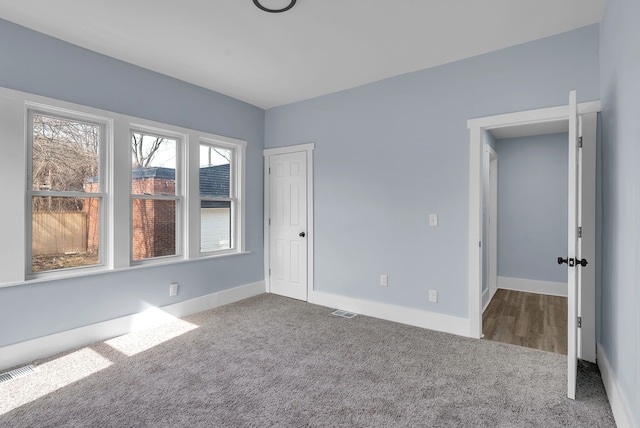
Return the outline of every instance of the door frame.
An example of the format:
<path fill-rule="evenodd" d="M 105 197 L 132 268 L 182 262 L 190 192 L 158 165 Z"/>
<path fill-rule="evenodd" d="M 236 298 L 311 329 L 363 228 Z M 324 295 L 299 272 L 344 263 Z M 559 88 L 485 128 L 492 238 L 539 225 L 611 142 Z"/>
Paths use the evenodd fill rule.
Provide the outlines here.
<path fill-rule="evenodd" d="M 264 247 L 264 267 L 265 291 L 271 293 L 271 285 L 269 272 L 271 239 L 269 223 L 270 207 L 270 178 L 269 173 L 270 157 L 276 155 L 289 154 L 299 152 L 306 152 L 306 158 L 307 174 L 306 178 L 307 190 L 307 223 L 306 232 L 307 258 L 307 290 L 305 302 L 309 300 L 309 296 L 314 288 L 313 282 L 314 274 L 313 257 L 314 239 L 313 204 L 314 199 L 313 190 L 313 152 L 315 148 L 315 143 L 308 143 L 296 145 L 265 149 L 263 150 L 264 162 L 264 209 L 263 213 Z"/>
<path fill-rule="evenodd" d="M 486 277 L 488 298 L 482 309 L 484 311 L 491 301 L 497 289 L 497 187 L 498 161 L 498 153 L 490 146 L 486 144 L 485 153 L 486 153 L 484 171 L 487 192 L 486 205 L 485 210 L 488 218 L 494 220 L 491 222 L 487 222 L 488 244 L 486 255 L 486 262 L 483 268 L 486 266 L 488 271 Z M 493 171 L 494 180 L 490 179 Z"/>
<path fill-rule="evenodd" d="M 483 132 L 506 127 L 531 125 L 568 120 L 569 114 L 569 105 L 558 106 L 471 119 L 467 120 L 467 126 L 470 131 L 469 162 L 469 227 L 468 260 L 469 332 L 469 337 L 482 338 L 482 276 L 483 262 L 482 258 L 483 192 L 482 186 L 483 176 Z M 601 105 L 600 100 L 578 104 L 578 115 L 601 112 Z"/>

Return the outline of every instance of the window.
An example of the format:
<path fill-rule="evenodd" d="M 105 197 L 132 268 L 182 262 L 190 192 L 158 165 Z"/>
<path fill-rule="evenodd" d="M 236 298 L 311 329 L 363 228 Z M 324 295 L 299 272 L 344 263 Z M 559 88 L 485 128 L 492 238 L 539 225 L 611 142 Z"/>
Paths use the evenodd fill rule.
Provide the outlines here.
<path fill-rule="evenodd" d="M 199 166 L 200 220 L 200 253 L 207 253 L 228 250 L 237 248 L 236 241 L 237 237 L 234 229 L 236 214 L 238 210 L 238 205 L 236 175 L 236 148 L 223 146 L 213 143 L 201 142 L 200 147 Z"/>
<path fill-rule="evenodd" d="M 137 131 L 132 131 L 131 136 L 132 166 L 131 171 L 132 215 L 132 260 L 137 261 L 161 257 L 179 255 L 179 218 L 181 195 L 179 184 L 178 140 L 172 137 Z"/>
<path fill-rule="evenodd" d="M 28 224 L 29 254 L 27 265 L 27 274 L 98 265 L 102 264 L 104 207 L 105 203 L 105 174 L 102 161 L 105 137 L 105 125 L 79 116 L 66 117 L 29 109 L 28 118 L 29 161 L 28 166 L 28 195 L 30 207 L 30 220 Z"/>
<path fill-rule="evenodd" d="M 8 182 L 3 191 L 7 203 L 0 210 L 0 233 L 10 245 L 0 248 L 0 258 L 7 261 L 0 272 L 0 287 L 25 281 L 87 275 L 137 266 L 170 263 L 244 253 L 244 181 L 246 141 L 216 135 L 11 90 L 0 87 L 0 128 L 4 142 L 0 170 L 15 183 Z"/>

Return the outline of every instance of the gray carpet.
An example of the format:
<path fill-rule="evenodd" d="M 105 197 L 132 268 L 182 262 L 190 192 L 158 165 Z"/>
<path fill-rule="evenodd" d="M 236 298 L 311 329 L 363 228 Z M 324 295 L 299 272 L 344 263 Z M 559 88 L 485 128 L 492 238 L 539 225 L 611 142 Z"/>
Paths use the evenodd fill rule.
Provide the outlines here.
<path fill-rule="evenodd" d="M 111 364 L 105 368 L 0 416 L 1 427 L 414 427 L 614 427 L 615 425 L 597 367 L 587 364 L 580 365 L 577 401 L 566 399 L 566 361 L 563 356 L 495 342 L 474 340 L 360 316 L 350 319 L 330 315 L 329 309 L 272 295 L 263 295 L 183 319 L 199 327 L 130 357 L 105 343 L 90 346 L 90 353 Z M 36 384 L 37 378 L 46 374 L 42 372 L 0 384 L 0 400 L 12 400 Z M 64 355 L 37 362 L 40 366 L 63 359 Z"/>

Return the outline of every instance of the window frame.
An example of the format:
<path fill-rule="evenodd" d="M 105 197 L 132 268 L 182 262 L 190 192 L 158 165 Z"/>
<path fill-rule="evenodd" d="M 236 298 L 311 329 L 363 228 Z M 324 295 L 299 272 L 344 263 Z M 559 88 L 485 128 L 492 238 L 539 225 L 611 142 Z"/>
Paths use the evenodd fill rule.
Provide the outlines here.
<path fill-rule="evenodd" d="M 0 249 L 0 255 L 7 262 L 0 274 L 0 288 L 45 282 L 65 278 L 84 277 L 114 272 L 246 254 L 246 220 L 245 216 L 247 141 L 101 109 L 6 88 L 0 87 L 0 137 L 6 142 L 4 156 L 0 160 L 0 175 L 5 181 L 14 184 L 4 189 L 8 204 L 0 212 L 0 231 L 13 245 Z M 36 272 L 32 272 L 32 195 L 42 190 L 34 191 L 32 181 L 33 153 L 29 148 L 29 138 L 33 138 L 29 115 L 29 109 L 41 114 L 102 125 L 102 133 L 98 173 L 101 186 L 100 192 L 90 193 L 82 191 L 63 196 L 100 198 L 99 253 L 99 264 Z M 182 158 L 179 163 L 183 170 L 180 176 L 181 205 L 177 212 L 179 235 L 177 245 L 182 254 L 132 263 L 130 255 L 132 242 L 131 208 L 131 128 L 183 138 L 178 154 Z M 199 153 L 200 141 L 236 148 L 235 171 L 233 175 L 235 180 L 236 208 L 233 214 L 233 249 L 200 253 L 200 240 Z"/>
<path fill-rule="evenodd" d="M 189 228 L 184 219 L 188 217 L 184 213 L 187 204 L 185 172 L 188 168 L 184 161 L 184 150 L 188 143 L 188 135 L 163 127 L 151 126 L 138 123 L 130 123 L 128 144 L 131 145 L 131 138 L 134 133 L 139 133 L 156 137 L 163 137 L 176 140 L 175 195 L 158 195 L 134 194 L 132 187 L 132 176 L 133 164 L 130 158 L 129 167 L 129 259 L 130 266 L 149 264 L 156 264 L 168 261 L 185 258 L 184 243 L 186 234 L 185 230 Z M 133 208 L 135 199 L 146 200 L 175 201 L 175 254 L 171 255 L 159 256 L 142 259 L 134 259 L 133 232 Z"/>
<path fill-rule="evenodd" d="M 208 138 L 200 138 L 198 144 L 198 173 L 200 168 L 200 147 L 207 146 L 231 151 L 231 158 L 229 164 L 229 197 L 224 197 L 202 196 L 199 189 L 200 181 L 198 175 L 198 251 L 199 257 L 208 257 L 235 253 L 244 251 L 244 244 L 242 237 L 244 233 L 243 208 L 244 208 L 240 190 L 243 184 L 243 178 L 240 174 L 243 168 L 245 146 L 236 142 L 224 141 Z M 202 226 L 201 207 L 203 201 L 224 202 L 230 202 L 230 248 L 217 250 L 202 251 Z"/>
<path fill-rule="evenodd" d="M 63 276 L 67 276 L 71 273 L 87 273 L 104 270 L 110 265 L 111 244 L 108 231 L 111 218 L 109 209 L 111 193 L 109 155 L 113 133 L 113 122 L 110 118 L 99 115 L 29 101 L 25 101 L 25 133 L 26 159 L 25 236 L 25 257 L 24 270 L 25 280 Z M 100 135 L 98 153 L 98 174 L 99 192 L 91 192 L 51 190 L 33 190 L 33 119 L 36 114 L 65 120 L 82 122 L 98 126 L 100 130 Z M 38 196 L 70 198 L 99 199 L 99 225 L 98 229 L 99 237 L 98 263 L 89 265 L 33 272 L 33 198 Z"/>

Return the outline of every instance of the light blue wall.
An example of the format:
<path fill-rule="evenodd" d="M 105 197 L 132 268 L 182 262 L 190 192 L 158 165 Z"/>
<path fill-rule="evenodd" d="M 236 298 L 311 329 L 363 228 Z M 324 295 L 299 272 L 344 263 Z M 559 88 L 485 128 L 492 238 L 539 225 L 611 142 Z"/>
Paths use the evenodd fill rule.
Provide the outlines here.
<path fill-rule="evenodd" d="M 600 307 L 601 319 L 600 341 L 609 359 L 619 386 L 635 421 L 635 426 L 640 426 L 640 293 L 640 63 L 640 51 L 638 45 L 640 38 L 640 3 L 636 0 L 609 0 L 603 21 L 600 45 L 602 120 L 603 128 L 602 145 L 602 278 Z"/>
<path fill-rule="evenodd" d="M 506 277 L 567 283 L 567 265 L 557 265 L 557 256 L 566 256 L 567 251 L 568 217 L 568 190 L 567 186 L 568 144 L 568 134 L 563 133 L 548 135 L 497 140 L 497 150 L 499 158 L 498 181 L 498 275 Z"/>
<path fill-rule="evenodd" d="M 80 48 L 0 19 L 0 86 L 184 127 L 236 138 L 248 141 L 247 154 L 247 248 L 252 254 L 84 277 L 0 288 L 0 327 L 0 346 L 134 313 L 150 306 L 159 306 L 193 298 L 236 286 L 263 280 L 262 190 L 264 126 L 264 111 L 241 101 Z M 179 282 L 181 286 L 178 298 L 168 298 L 169 282 Z"/>
<path fill-rule="evenodd" d="M 404 75 L 322 97 L 267 110 L 265 146 L 273 147 L 315 142 L 315 288 L 320 291 L 421 309 L 463 317 L 468 317 L 468 259 L 469 135 L 466 119 L 523 110 L 567 104 L 569 91 L 576 88 L 580 102 L 599 99 L 598 26 L 594 25 L 570 32 L 446 65 Z M 439 290 L 439 303 L 429 305 L 427 297 L 430 288 Z M 428 213 L 438 213 L 440 226 L 428 227 Z M 379 287 L 379 273 L 389 274 L 389 287 Z"/>

